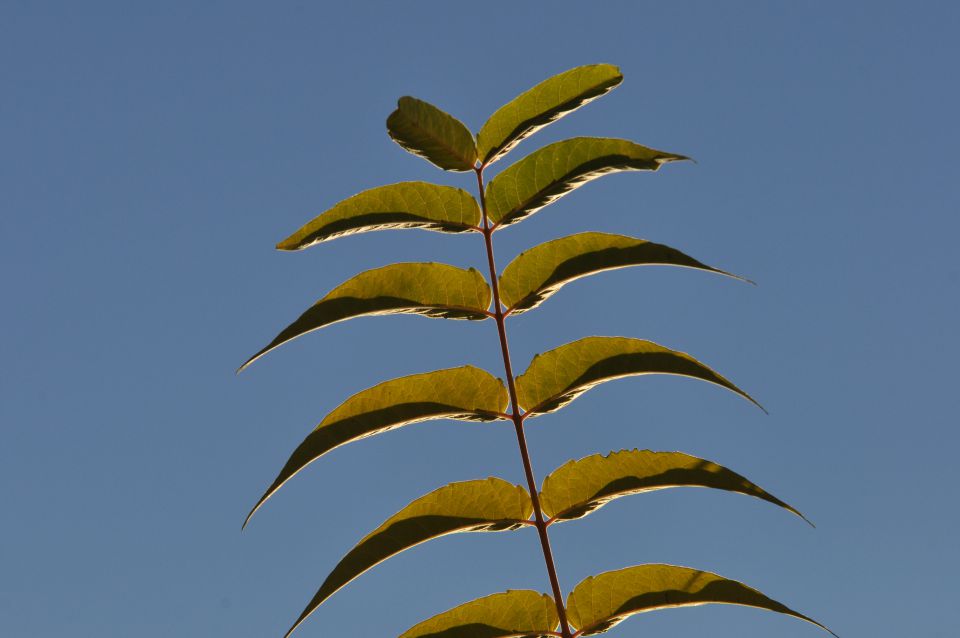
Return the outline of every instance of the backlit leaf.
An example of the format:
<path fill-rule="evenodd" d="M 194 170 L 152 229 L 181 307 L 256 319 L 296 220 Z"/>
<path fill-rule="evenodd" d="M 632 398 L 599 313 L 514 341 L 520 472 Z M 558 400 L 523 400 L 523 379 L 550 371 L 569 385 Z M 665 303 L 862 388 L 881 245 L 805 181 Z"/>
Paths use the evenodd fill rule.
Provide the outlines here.
<path fill-rule="evenodd" d="M 260 506 L 288 480 L 310 463 L 331 450 L 344 444 L 412 423 L 435 419 L 453 419 L 469 421 L 490 421 L 498 419 L 507 408 L 507 392 L 501 380 L 481 369 L 469 365 L 426 373 L 412 375 L 387 381 L 355 394 L 326 416 L 295 450 L 274 481 L 247 516 L 244 526 Z"/>
<path fill-rule="evenodd" d="M 288 251 L 300 250 L 337 237 L 357 233 L 385 229 L 419 228 L 450 233 L 468 232 L 480 224 L 481 213 L 475 199 L 467 192 L 461 189 L 422 182 L 403 182 L 366 190 L 339 203 L 315 218 L 277 245 L 277 249 Z"/>
<path fill-rule="evenodd" d="M 670 374 L 696 378 L 722 386 L 746 398 L 760 407 L 751 397 L 720 375 L 687 354 L 669 349 L 649 341 L 623 337 L 587 337 L 535 356 L 525 373 L 517 377 L 516 384 L 519 402 L 524 411 L 537 415 L 555 411 L 599 383 L 623 377 L 648 374 Z"/>
<path fill-rule="evenodd" d="M 547 79 L 521 94 L 497 110 L 482 127 L 478 135 L 479 160 L 485 165 L 489 165 L 507 153 L 523 139 L 556 120 L 612 90 L 622 81 L 623 77 L 617 67 L 609 64 L 597 64 L 577 67 Z"/>
<path fill-rule="evenodd" d="M 481 598 L 456 607 L 418 624 L 402 634 L 399 638 L 535 638 L 555 630 L 559 623 L 559 619 L 554 601 L 550 596 L 532 590 L 511 590 Z"/>
<path fill-rule="evenodd" d="M 595 232 L 585 232 L 546 242 L 521 253 L 505 268 L 499 280 L 500 299 L 514 315 L 536 307 L 570 281 L 596 273 L 631 266 L 654 265 L 669 265 L 699 269 L 740 279 L 742 278 L 706 265 L 677 250 L 664 245 L 620 235 Z"/>
<path fill-rule="evenodd" d="M 576 586 L 568 597 L 567 610 L 568 619 L 585 635 L 593 635 L 605 632 L 631 615 L 667 608 L 694 606 L 713 603 L 739 605 L 764 609 L 792 616 L 811 623 L 831 633 L 829 629 L 810 618 L 792 610 L 758 591 L 743 584 L 709 572 L 665 564 L 648 564 L 623 569 L 589 577 Z"/>
<path fill-rule="evenodd" d="M 486 319 L 492 293 L 484 277 L 474 268 L 466 270 L 440 263 L 398 263 L 363 272 L 337 287 L 317 302 L 242 365 L 240 371 L 263 355 L 285 343 L 305 334 L 343 320 L 368 315 L 403 314 L 416 314 L 436 318 L 479 320 Z"/>
<path fill-rule="evenodd" d="M 554 143 L 535 151 L 506 169 L 491 180 L 485 189 L 488 217 L 498 226 L 513 224 L 595 178 L 610 173 L 635 170 L 656 170 L 664 163 L 687 159 L 683 156 L 648 148 L 626 140 L 606 138 L 579 137 Z"/>
<path fill-rule="evenodd" d="M 434 538 L 457 532 L 481 532 L 513 530 L 521 527 L 533 512 L 531 500 L 525 489 L 498 478 L 490 478 L 449 484 L 412 502 L 368 535 L 339 562 L 289 631 L 287 636 L 310 614 L 329 597 L 352 580 L 375 565 L 404 550 Z"/>
<path fill-rule="evenodd" d="M 544 514 L 560 521 L 581 518 L 612 500 L 624 496 L 673 487 L 701 487 L 725 490 L 756 497 L 784 508 L 805 519 L 798 511 L 733 471 L 710 461 L 678 452 L 658 452 L 634 449 L 611 453 L 605 456 L 597 454 L 564 464 L 544 479 L 540 500 Z"/>
<path fill-rule="evenodd" d="M 388 134 L 404 149 L 429 161 L 444 170 L 459 171 L 473 170 L 477 159 L 477 151 L 473 134 L 460 121 L 434 106 L 416 98 L 406 96 L 399 99 L 397 108 L 387 119 Z"/>

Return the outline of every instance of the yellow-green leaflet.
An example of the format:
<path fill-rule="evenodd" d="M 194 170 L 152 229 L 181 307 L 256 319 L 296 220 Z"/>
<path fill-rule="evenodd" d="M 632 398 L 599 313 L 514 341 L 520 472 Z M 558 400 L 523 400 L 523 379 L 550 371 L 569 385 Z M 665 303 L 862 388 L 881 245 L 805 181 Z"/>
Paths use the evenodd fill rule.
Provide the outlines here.
<path fill-rule="evenodd" d="M 596 232 L 584 232 L 543 243 L 523 252 L 507 265 L 499 279 L 500 300 L 514 315 L 536 307 L 566 284 L 579 278 L 610 270 L 632 266 L 665 265 L 693 268 L 741 279 L 735 275 L 708 266 L 671 247 L 627 236 Z"/>
<path fill-rule="evenodd" d="M 403 377 L 384 382 L 352 396 L 324 418 L 296 449 L 273 482 L 247 516 L 244 526 L 260 506 L 288 480 L 314 460 L 340 445 L 412 423 L 441 418 L 471 421 L 490 421 L 500 418 L 508 404 L 507 391 L 502 381 L 483 370 L 470 365 Z"/>
<path fill-rule="evenodd" d="M 739 582 L 727 579 L 712 573 L 685 567 L 662 564 L 648 564 L 623 569 L 589 577 L 576 586 L 569 596 L 566 609 L 569 621 L 587 636 L 605 632 L 631 615 L 665 608 L 694 606 L 711 603 L 739 605 L 765 609 L 796 617 L 811 623 L 831 633 L 825 626 L 767 597 L 762 593 Z"/>
<path fill-rule="evenodd" d="M 531 500 L 525 489 L 498 478 L 492 478 L 449 484 L 413 501 L 369 534 L 338 563 L 287 634 L 291 632 L 324 601 L 349 582 L 375 565 L 404 550 L 434 538 L 457 532 L 481 532 L 513 530 L 521 527 L 533 512 Z"/>
<path fill-rule="evenodd" d="M 545 514 L 560 521 L 581 518 L 612 500 L 624 496 L 674 487 L 699 487 L 719 489 L 755 497 L 786 509 L 807 521 L 800 512 L 735 472 L 716 463 L 679 452 L 659 452 L 635 449 L 612 452 L 605 456 L 597 454 L 564 464 L 545 478 L 540 496 L 540 503 Z"/>
<path fill-rule="evenodd" d="M 622 81 L 623 77 L 617 67 L 609 64 L 596 64 L 577 67 L 554 76 L 529 89 L 498 109 L 485 123 L 478 134 L 479 160 L 485 165 L 491 164 L 515 147 L 520 141 L 556 120 L 612 90 Z"/>
<path fill-rule="evenodd" d="M 301 250 L 321 242 L 349 234 L 386 229 L 419 228 L 450 233 L 466 232 L 478 226 L 482 215 L 475 199 L 466 190 L 422 182 L 403 182 L 366 190 L 343 201 L 316 217 L 290 236 L 277 244 L 276 249 L 287 251 Z"/>
<path fill-rule="evenodd" d="M 441 169 L 455 171 L 473 171 L 477 158 L 476 144 L 472 133 L 460 121 L 427 102 L 412 97 L 406 96 L 399 99 L 397 108 L 387 119 L 388 134 L 404 149 L 429 161 Z"/>
<path fill-rule="evenodd" d="M 696 378 L 722 386 L 746 398 L 760 407 L 750 396 L 723 377 L 687 354 L 669 349 L 649 341 L 623 337 L 588 337 L 564 345 L 534 357 L 529 368 L 515 380 L 520 406 L 526 411 L 536 415 L 555 411 L 599 383 L 623 377 L 647 374 L 671 374 Z"/>
<path fill-rule="evenodd" d="M 554 630 L 560 622 L 554 601 L 550 596 L 532 590 L 510 590 L 474 600 L 451 609 L 416 625 L 402 634 L 400 638 L 535 638 Z"/>
<path fill-rule="evenodd" d="M 305 334 L 343 320 L 368 315 L 403 314 L 416 314 L 436 318 L 479 320 L 487 318 L 486 312 L 490 305 L 492 293 L 484 277 L 474 268 L 466 270 L 440 263 L 398 263 L 363 272 L 338 286 L 308 309 L 295 321 L 278 334 L 273 340 L 244 363 L 239 370 L 243 370 L 261 356 L 285 343 Z"/>
<path fill-rule="evenodd" d="M 580 137 L 554 143 L 535 151 L 504 170 L 490 181 L 485 190 L 488 216 L 498 227 L 515 223 L 586 183 L 603 175 L 616 172 L 642 170 L 655 171 L 663 164 L 688 158 L 684 156 L 649 148 L 626 140 L 606 138 Z"/>

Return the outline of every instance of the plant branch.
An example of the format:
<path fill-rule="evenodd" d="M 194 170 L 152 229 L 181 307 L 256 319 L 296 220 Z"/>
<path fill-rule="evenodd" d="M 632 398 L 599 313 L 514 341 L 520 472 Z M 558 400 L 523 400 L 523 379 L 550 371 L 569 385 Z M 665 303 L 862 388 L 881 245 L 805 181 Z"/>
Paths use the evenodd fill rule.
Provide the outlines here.
<path fill-rule="evenodd" d="M 534 511 L 535 521 L 548 573 L 561 626 L 561 638 L 572 638 L 565 611 L 562 594 L 550 545 L 532 466 L 523 428 L 523 418 L 520 411 L 505 328 L 504 314 L 500 300 L 499 287 L 492 242 L 493 227 L 489 223 L 486 206 L 481 167 L 475 170 L 483 220 L 483 233 L 487 255 L 490 275 L 490 282 L 493 294 L 494 316 L 497 326 L 512 412 L 510 416 L 513 420 L 528 487 Z"/>

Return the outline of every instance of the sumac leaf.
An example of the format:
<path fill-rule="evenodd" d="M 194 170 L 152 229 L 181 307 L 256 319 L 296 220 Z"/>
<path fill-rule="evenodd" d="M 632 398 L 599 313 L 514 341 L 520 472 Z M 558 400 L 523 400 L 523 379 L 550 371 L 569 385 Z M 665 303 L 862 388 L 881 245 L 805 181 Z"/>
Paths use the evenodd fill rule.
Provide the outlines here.
<path fill-rule="evenodd" d="M 648 148 L 626 140 L 606 138 L 580 137 L 554 143 L 535 151 L 504 170 L 490 181 L 485 190 L 488 216 L 495 225 L 502 226 L 517 222 L 586 183 L 603 175 L 616 172 L 642 170 L 655 171 L 664 163 L 688 159 L 684 156 Z"/>
<path fill-rule="evenodd" d="M 501 380 L 481 369 L 470 366 L 464 366 L 403 377 L 387 381 L 355 394 L 326 416 L 296 449 L 273 482 L 247 516 L 244 527 L 261 505 L 288 480 L 314 460 L 341 445 L 412 423 L 435 419 L 454 419 L 468 421 L 492 421 L 500 418 L 507 406 L 507 392 Z"/>
<path fill-rule="evenodd" d="M 479 160 L 485 165 L 491 164 L 515 147 L 520 141 L 556 120 L 610 91 L 623 81 L 623 77 L 617 67 L 609 64 L 593 64 L 574 68 L 547 79 L 521 94 L 497 110 L 482 127 L 478 135 Z"/>
<path fill-rule="evenodd" d="M 393 314 L 416 314 L 436 318 L 484 320 L 493 294 L 483 276 L 474 268 L 466 270 L 440 263 L 398 263 L 363 272 L 335 288 L 303 313 L 298 319 L 283 330 L 269 343 L 244 363 L 239 370 L 243 370 L 254 361 L 279 346 L 305 334 L 343 320 L 363 316 Z"/>
<path fill-rule="evenodd" d="M 370 533 L 338 563 L 289 631 L 288 635 L 325 600 L 352 580 L 375 565 L 402 551 L 431 539 L 457 532 L 481 532 L 513 530 L 523 526 L 533 512 L 531 500 L 525 489 L 498 478 L 452 483 L 415 500 Z"/>
<path fill-rule="evenodd" d="M 556 629 L 559 619 L 554 601 L 550 596 L 532 590 L 510 590 L 474 600 L 451 609 L 416 625 L 402 634 L 399 638 L 537 638 Z"/>
<path fill-rule="evenodd" d="M 713 603 L 747 606 L 768 610 L 792 616 L 811 623 L 831 633 L 824 625 L 769 598 L 760 592 L 739 582 L 708 572 L 685 567 L 662 564 L 648 564 L 623 569 L 589 577 L 576 586 L 568 597 L 567 614 L 570 621 L 585 636 L 603 633 L 632 615 L 667 608 L 694 606 Z"/>
<path fill-rule="evenodd" d="M 399 99 L 397 109 L 387 118 L 387 127 L 390 137 L 406 150 L 427 160 L 442 169 L 453 171 L 473 171 L 477 158 L 476 144 L 473 135 L 463 123 L 433 105 L 412 97 L 406 96 Z"/>
<path fill-rule="evenodd" d="M 418 228 L 450 233 L 461 233 L 475 229 L 480 222 L 481 213 L 475 199 L 467 192 L 461 189 L 422 182 L 404 182 L 370 189 L 342 201 L 312 220 L 276 246 L 278 250 L 290 251 L 301 250 L 321 242 L 351 234 L 386 229 Z"/>
<path fill-rule="evenodd" d="M 696 378 L 722 386 L 742 396 L 762 408 L 756 401 L 725 378 L 687 354 L 669 349 L 649 341 L 623 337 L 588 337 L 564 345 L 534 357 L 528 369 L 515 380 L 520 406 L 533 416 L 555 411 L 596 385 L 613 379 L 644 374 L 670 374 Z"/>
<path fill-rule="evenodd" d="M 656 490 L 679 487 L 698 487 L 719 489 L 755 497 L 786 509 L 809 522 L 800 512 L 735 472 L 716 463 L 679 452 L 660 452 L 636 449 L 613 452 L 605 456 L 598 454 L 567 462 L 545 478 L 540 496 L 543 513 L 559 521 L 571 520 L 583 517 L 616 498 Z"/>
<path fill-rule="evenodd" d="M 671 247 L 627 236 L 596 232 L 585 232 L 546 242 L 523 252 L 507 265 L 499 279 L 500 299 L 513 315 L 536 307 L 566 284 L 582 277 L 610 270 L 632 266 L 655 265 L 678 266 L 702 270 L 743 280 L 742 278 L 706 265 Z"/>

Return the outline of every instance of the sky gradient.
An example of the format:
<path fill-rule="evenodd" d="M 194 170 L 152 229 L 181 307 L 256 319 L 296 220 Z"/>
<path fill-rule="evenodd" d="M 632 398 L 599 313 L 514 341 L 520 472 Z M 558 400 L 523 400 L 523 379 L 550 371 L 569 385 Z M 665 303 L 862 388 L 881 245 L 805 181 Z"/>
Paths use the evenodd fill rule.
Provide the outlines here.
<path fill-rule="evenodd" d="M 361 190 L 398 181 L 425 180 L 473 189 L 472 176 L 443 173 L 390 141 L 383 123 L 401 94 L 430 101 L 477 129 L 498 106 L 551 74 L 594 61 L 620 65 L 623 86 L 522 143 L 497 170 L 548 142 L 579 135 L 621 137 L 697 159 L 659 171 L 605 177 L 494 237 L 499 267 L 533 244 L 585 230 L 621 233 L 669 244 L 711 265 L 754 279 L 757 286 L 686 269 L 625 269 L 570 284 L 538 309 L 507 322 L 518 374 L 534 354 L 587 335 L 639 336 L 693 354 L 757 397 L 771 415 L 716 387 L 686 379 L 645 377 L 605 384 L 555 414 L 530 422 L 528 438 L 538 479 L 568 459 L 634 447 L 694 453 L 740 472 L 808 515 L 817 528 L 759 500 L 705 490 L 674 490 L 622 499 L 584 520 L 550 528 L 564 592 L 588 575 L 650 561 L 688 565 L 742 580 L 848 637 L 955 636 L 958 553 L 957 374 L 960 270 L 955 259 L 960 203 L 957 64 L 960 9 L 951 2 L 654 2 L 545 3 L 39 3 L 0 1 L 0 279 L 3 295 L 0 383 L 0 635 L 14 637 L 281 636 L 339 558 L 365 534 L 411 500 L 449 482 L 496 475 L 519 484 L 524 478 L 511 426 L 436 422 L 411 426 L 338 449 L 293 479 L 240 531 L 245 513 L 308 431 L 347 396 L 389 378 L 469 363 L 503 376 L 494 323 L 379 316 L 338 324 L 280 348 L 237 377 L 234 369 L 317 298 L 360 271 L 401 260 L 485 267 L 481 237 L 397 230 L 348 237 L 290 255 L 273 250 L 274 244 L 324 209 Z M 465 534 L 432 541 L 377 566 L 328 600 L 298 631 L 299 636 L 392 636 L 453 605 L 506 589 L 550 590 L 535 534 L 528 529 L 508 534 Z M 638 616 L 608 636 L 808 637 L 819 630 L 793 619 L 744 608 L 702 607 Z"/>

